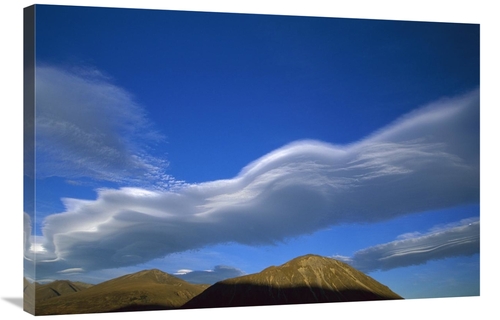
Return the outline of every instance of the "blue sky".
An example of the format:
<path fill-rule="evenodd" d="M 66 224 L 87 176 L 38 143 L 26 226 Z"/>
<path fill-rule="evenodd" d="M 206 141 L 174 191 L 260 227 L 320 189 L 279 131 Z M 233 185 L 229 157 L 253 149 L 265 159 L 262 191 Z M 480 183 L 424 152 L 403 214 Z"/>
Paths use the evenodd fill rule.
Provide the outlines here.
<path fill-rule="evenodd" d="M 407 298 L 479 295 L 479 25 L 278 16 L 40 6 L 37 10 L 36 41 L 37 124 L 36 201 L 25 205 L 26 234 L 30 234 L 25 259 L 38 258 L 36 280 L 64 278 L 94 282 L 147 268 L 158 268 L 188 279 L 214 279 L 259 271 L 270 265 L 279 265 L 301 254 L 315 253 L 345 260 Z M 28 277 L 35 275 L 26 267 Z"/>

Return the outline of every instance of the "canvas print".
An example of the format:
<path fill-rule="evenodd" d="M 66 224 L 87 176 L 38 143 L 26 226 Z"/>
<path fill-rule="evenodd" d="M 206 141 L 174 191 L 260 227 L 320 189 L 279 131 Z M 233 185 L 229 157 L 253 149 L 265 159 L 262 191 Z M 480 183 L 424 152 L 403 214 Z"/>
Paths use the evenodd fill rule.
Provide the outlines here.
<path fill-rule="evenodd" d="M 275 15 L 44 5 L 35 5 L 24 10 L 24 310 L 35 315 L 47 315 L 348 302 L 391 300 L 403 304 L 409 299 L 480 296 L 479 115 L 479 24 Z"/>

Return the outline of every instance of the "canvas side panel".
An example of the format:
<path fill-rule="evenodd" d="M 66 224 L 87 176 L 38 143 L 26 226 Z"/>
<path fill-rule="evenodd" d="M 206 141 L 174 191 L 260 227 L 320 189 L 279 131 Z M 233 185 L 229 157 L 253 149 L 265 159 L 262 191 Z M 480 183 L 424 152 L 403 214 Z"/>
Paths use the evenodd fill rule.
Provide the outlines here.
<path fill-rule="evenodd" d="M 34 314 L 35 304 L 35 257 L 30 253 L 32 232 L 36 216 L 34 201 L 35 193 L 35 167 L 34 163 L 35 159 L 35 153 L 34 149 L 35 143 L 34 139 L 35 135 L 35 116 L 34 118 L 35 105 L 35 6 L 31 6 L 24 8 L 24 31 L 23 35 L 24 51 L 24 87 L 23 92 L 24 126 L 23 130 L 24 168 L 23 180 L 24 196 L 23 212 L 24 220 L 24 231 L 23 261 L 24 271 L 23 288 L 24 310 L 29 313 Z"/>

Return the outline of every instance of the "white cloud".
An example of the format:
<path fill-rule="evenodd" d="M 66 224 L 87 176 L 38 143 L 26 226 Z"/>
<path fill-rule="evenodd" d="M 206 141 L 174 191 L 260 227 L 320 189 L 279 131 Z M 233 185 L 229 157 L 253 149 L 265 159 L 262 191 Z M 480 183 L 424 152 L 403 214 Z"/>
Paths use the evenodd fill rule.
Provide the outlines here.
<path fill-rule="evenodd" d="M 138 264 L 173 253 L 196 249 L 209 245 L 234 242 L 251 245 L 276 243 L 291 237 L 314 232 L 335 224 L 377 222 L 413 213 L 479 202 L 479 93 L 476 91 L 460 97 L 443 101 L 415 112 L 361 141 L 345 146 L 338 146 L 316 141 L 299 141 L 285 146 L 249 164 L 235 178 L 190 185 L 167 191 L 146 191 L 139 188 L 100 189 L 96 200 L 64 199 L 66 212 L 46 217 L 43 231 L 45 239 L 44 248 L 59 259 L 56 263 L 40 263 L 36 269 L 39 274 L 50 274 L 57 270 L 80 267 L 90 270 L 119 267 Z"/>
<path fill-rule="evenodd" d="M 61 270 L 56 273 L 63 274 L 76 274 L 81 273 L 85 271 L 83 268 L 71 268 L 69 269 Z"/>
<path fill-rule="evenodd" d="M 406 233 L 398 236 L 397 239 L 409 239 L 416 238 L 422 235 L 421 234 L 420 232 L 412 232 L 410 233 Z"/>
<path fill-rule="evenodd" d="M 31 219 L 29 215 L 25 212 L 23 214 L 23 240 L 24 252 L 24 256 L 26 256 L 32 245 L 31 241 L 32 227 Z"/>
<path fill-rule="evenodd" d="M 193 272 L 193 270 L 187 269 L 182 269 L 178 270 L 178 271 L 173 274 L 175 275 L 183 275 Z"/>
<path fill-rule="evenodd" d="M 399 240 L 375 246 L 358 251 L 351 257 L 334 257 L 349 263 L 354 267 L 362 271 L 367 272 L 378 270 L 388 270 L 401 267 L 423 264 L 431 260 L 435 260 L 459 256 L 470 255 L 479 253 L 480 244 L 479 229 L 480 224 L 478 219 L 473 218 L 463 220 L 457 223 L 432 229 L 429 233 L 418 235 L 414 234 L 410 237 L 398 237 Z"/>
<path fill-rule="evenodd" d="M 81 177 L 139 185 L 143 185 L 145 180 L 149 184 L 155 182 L 160 185 L 172 178 L 164 173 L 169 161 L 151 155 L 147 148 L 163 141 L 164 137 L 154 131 L 143 108 L 135 102 L 131 94 L 115 85 L 98 70 L 86 68 L 78 68 L 71 71 L 49 66 L 38 66 L 36 70 L 36 172 L 37 178 L 56 176 L 67 178 L 73 181 Z"/>
<path fill-rule="evenodd" d="M 192 283 L 201 284 L 213 284 L 219 281 L 244 275 L 244 272 L 236 268 L 228 266 L 218 265 L 220 266 L 215 266 L 213 270 L 194 271 L 190 270 L 187 272 L 179 272 L 174 275 L 184 280 Z"/>

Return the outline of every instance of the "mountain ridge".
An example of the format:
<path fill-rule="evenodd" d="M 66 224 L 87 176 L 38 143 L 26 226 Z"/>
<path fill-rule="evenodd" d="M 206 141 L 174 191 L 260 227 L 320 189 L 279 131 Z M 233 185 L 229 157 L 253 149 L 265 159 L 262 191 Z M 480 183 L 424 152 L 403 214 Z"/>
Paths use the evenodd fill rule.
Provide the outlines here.
<path fill-rule="evenodd" d="M 338 260 L 310 254 L 293 259 L 279 266 L 271 266 L 257 273 L 224 280 L 213 285 L 203 292 L 186 303 L 182 308 L 199 308 L 266 305 L 335 302 L 361 301 L 403 299 L 387 287 L 361 272 Z"/>
<path fill-rule="evenodd" d="M 178 308 L 190 299 L 203 291 L 209 285 L 199 285 L 191 284 L 183 280 L 157 269 L 151 269 L 129 274 L 109 280 L 93 286 L 83 291 L 69 295 L 56 297 L 36 303 L 35 310 L 36 315 L 92 313 L 127 311 L 164 310 Z"/>
<path fill-rule="evenodd" d="M 113 312 L 224 307 L 314 303 L 381 300 L 404 299 L 386 286 L 343 262 L 318 255 L 308 254 L 290 260 L 279 266 L 270 266 L 257 273 L 230 278 L 211 285 L 203 285 L 193 284 L 158 269 L 151 269 L 121 276 L 89 287 L 80 291 L 53 297 L 43 300 L 37 298 L 34 313 L 40 315 Z M 33 286 L 27 285 L 25 280 L 25 288 L 31 297 Z M 53 287 L 67 282 L 60 280 L 53 283 Z"/>

